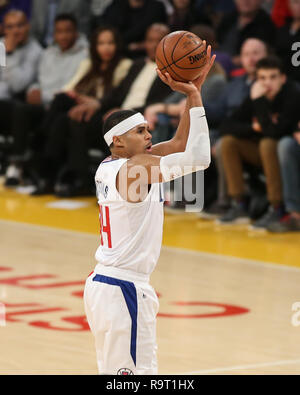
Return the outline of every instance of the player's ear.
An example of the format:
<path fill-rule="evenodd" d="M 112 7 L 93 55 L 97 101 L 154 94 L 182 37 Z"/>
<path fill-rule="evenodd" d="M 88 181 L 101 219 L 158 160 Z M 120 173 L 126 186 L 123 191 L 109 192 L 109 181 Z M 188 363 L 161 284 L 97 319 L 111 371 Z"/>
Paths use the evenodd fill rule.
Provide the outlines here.
<path fill-rule="evenodd" d="M 122 136 L 114 136 L 113 139 L 113 143 L 114 147 L 124 147 L 124 144 Z"/>

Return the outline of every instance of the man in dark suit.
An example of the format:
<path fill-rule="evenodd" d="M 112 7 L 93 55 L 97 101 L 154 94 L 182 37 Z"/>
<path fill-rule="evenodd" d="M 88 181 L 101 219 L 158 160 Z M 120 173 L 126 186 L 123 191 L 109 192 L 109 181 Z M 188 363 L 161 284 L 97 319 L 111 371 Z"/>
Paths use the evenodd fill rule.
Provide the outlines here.
<path fill-rule="evenodd" d="M 86 180 L 90 180 L 89 173 L 89 162 L 88 151 L 91 146 L 100 149 L 104 155 L 109 154 L 108 148 L 103 138 L 101 131 L 103 120 L 112 112 L 117 109 L 136 110 L 142 112 L 148 105 L 162 101 L 171 93 L 171 89 L 161 81 L 156 72 L 155 54 L 156 48 L 162 38 L 169 33 L 169 29 L 166 25 L 160 24 L 153 24 L 148 28 L 145 40 L 146 58 L 136 60 L 121 84 L 99 102 L 98 100 L 83 96 L 77 97 L 78 105 L 72 108 L 68 115 L 68 119 L 62 119 L 60 123 L 61 127 L 57 124 L 55 129 L 58 134 L 68 134 L 68 142 L 66 160 L 63 167 L 76 178 L 76 183 L 73 178 L 69 184 L 65 184 L 55 191 L 60 195 L 58 196 L 74 196 L 86 193 Z M 47 151 L 50 163 L 52 155 L 54 159 L 57 151 L 53 146 L 53 153 Z M 36 193 L 43 193 L 43 188 Z"/>

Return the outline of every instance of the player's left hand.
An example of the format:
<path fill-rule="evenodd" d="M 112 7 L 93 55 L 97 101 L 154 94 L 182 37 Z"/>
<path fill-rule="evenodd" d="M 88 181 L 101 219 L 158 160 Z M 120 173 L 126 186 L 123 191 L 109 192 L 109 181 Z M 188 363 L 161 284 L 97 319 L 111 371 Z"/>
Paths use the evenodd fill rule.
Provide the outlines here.
<path fill-rule="evenodd" d="M 168 72 L 164 73 L 164 74 L 158 69 L 157 68 L 157 73 L 160 79 L 174 91 L 175 91 L 188 95 L 196 91 L 195 87 L 192 82 L 181 82 L 174 80 Z"/>

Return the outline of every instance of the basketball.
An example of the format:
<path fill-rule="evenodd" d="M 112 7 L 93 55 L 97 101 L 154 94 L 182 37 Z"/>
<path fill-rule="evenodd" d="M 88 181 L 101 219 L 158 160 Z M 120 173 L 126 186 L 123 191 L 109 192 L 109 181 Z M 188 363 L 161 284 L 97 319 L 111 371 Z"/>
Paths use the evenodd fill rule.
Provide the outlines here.
<path fill-rule="evenodd" d="M 162 39 L 156 49 L 156 63 L 159 70 L 163 73 L 168 72 L 174 80 L 185 82 L 195 80 L 200 75 L 201 71 L 207 60 L 205 46 L 202 40 L 196 35 L 188 31 L 176 31 L 169 34 Z"/>

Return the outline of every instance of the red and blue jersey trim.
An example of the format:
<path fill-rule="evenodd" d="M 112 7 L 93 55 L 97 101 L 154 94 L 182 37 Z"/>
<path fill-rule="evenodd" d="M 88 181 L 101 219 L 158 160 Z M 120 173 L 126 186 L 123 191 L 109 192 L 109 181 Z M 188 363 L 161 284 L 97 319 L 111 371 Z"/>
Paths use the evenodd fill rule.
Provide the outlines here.
<path fill-rule="evenodd" d="M 122 158 L 112 159 L 112 157 L 110 156 L 108 157 L 101 162 L 101 164 L 108 163 L 109 162 L 116 161 Z"/>

